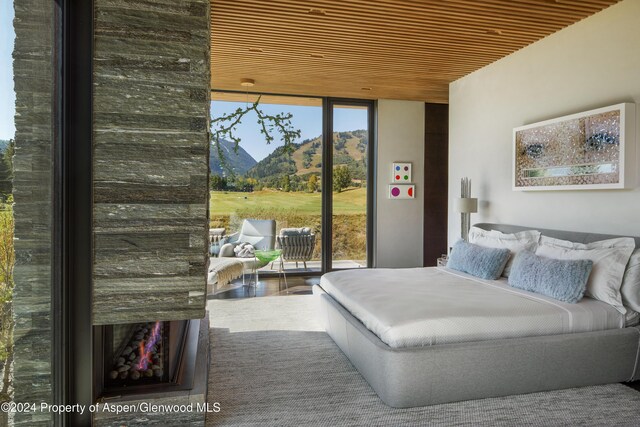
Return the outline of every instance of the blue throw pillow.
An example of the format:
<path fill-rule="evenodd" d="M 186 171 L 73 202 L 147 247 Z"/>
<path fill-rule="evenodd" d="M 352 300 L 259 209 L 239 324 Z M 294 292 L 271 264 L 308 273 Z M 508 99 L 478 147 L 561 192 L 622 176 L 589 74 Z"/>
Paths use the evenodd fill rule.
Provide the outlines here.
<path fill-rule="evenodd" d="M 219 240 L 219 241 L 215 243 L 211 243 L 209 249 L 210 255 L 214 256 L 218 256 L 221 248 L 226 242 L 227 239 L 228 238 L 224 237 Z"/>
<path fill-rule="evenodd" d="M 459 240 L 453 247 L 447 263 L 447 267 L 456 270 L 470 274 L 483 279 L 495 280 L 500 277 L 510 256 L 509 249 L 501 249 L 484 247 Z"/>
<path fill-rule="evenodd" d="M 515 256 L 508 281 L 511 286 L 521 289 L 545 295 L 563 302 L 572 303 L 577 303 L 584 295 L 588 278 L 594 263 L 590 260 L 561 260 L 541 257 L 529 251 L 521 251 Z"/>

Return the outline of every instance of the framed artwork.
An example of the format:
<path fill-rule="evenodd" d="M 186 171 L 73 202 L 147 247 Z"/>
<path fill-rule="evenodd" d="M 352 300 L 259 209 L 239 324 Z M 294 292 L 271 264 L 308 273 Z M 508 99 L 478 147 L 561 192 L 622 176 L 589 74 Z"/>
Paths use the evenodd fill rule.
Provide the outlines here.
<path fill-rule="evenodd" d="M 555 190 L 613 189 L 634 188 L 637 184 L 636 168 L 635 115 L 635 104 L 623 103 L 515 128 L 513 132 L 513 191 Z"/>
<path fill-rule="evenodd" d="M 389 199 L 411 199 L 415 198 L 415 185 L 411 184 L 389 184 Z"/>
<path fill-rule="evenodd" d="M 403 162 L 394 162 L 392 166 L 393 166 L 392 175 L 392 182 L 403 183 L 410 183 L 412 180 L 412 168 L 411 163 Z"/>

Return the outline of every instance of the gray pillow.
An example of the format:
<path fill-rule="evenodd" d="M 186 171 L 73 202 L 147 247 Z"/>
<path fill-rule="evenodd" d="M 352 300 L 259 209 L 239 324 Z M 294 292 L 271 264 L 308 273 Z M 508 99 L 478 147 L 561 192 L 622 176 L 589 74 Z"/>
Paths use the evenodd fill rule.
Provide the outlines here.
<path fill-rule="evenodd" d="M 233 250 L 236 257 L 241 258 L 253 258 L 255 255 L 255 250 L 254 246 L 249 243 L 243 242 L 236 245 Z"/>
<path fill-rule="evenodd" d="M 483 279 L 495 280 L 500 277 L 510 256 L 509 249 L 488 248 L 466 242 L 460 239 L 453 247 L 447 263 L 447 267 L 459 271 L 464 272 Z"/>
<path fill-rule="evenodd" d="M 576 260 L 561 260 L 542 257 L 528 251 L 521 251 L 514 257 L 508 282 L 513 287 L 541 294 L 568 303 L 577 303 L 584 295 L 593 264 L 591 260 L 586 259 Z"/>
<path fill-rule="evenodd" d="M 282 228 L 280 231 L 280 236 L 289 236 L 306 235 L 311 234 L 311 229 L 308 227 L 302 227 L 300 228 Z"/>

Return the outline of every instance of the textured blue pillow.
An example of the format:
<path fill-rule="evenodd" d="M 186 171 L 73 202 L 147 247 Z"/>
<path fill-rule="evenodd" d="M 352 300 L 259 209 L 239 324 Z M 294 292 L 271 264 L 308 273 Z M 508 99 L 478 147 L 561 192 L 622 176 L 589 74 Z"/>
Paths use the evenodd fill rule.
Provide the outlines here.
<path fill-rule="evenodd" d="M 501 249 L 484 247 L 459 240 L 453 247 L 447 263 L 447 268 L 449 268 L 467 273 L 480 278 L 494 280 L 500 277 L 510 256 L 509 249 Z"/>
<path fill-rule="evenodd" d="M 521 251 L 515 256 L 508 281 L 511 286 L 521 289 L 545 295 L 558 300 L 569 303 L 577 303 L 584 295 L 588 278 L 592 269 L 593 264 L 592 260 L 561 260 L 541 257 L 529 251 Z"/>
<path fill-rule="evenodd" d="M 211 256 L 218 256 L 220 251 L 221 247 L 226 243 L 227 239 L 226 237 L 222 237 L 218 242 L 212 243 L 210 245 L 209 251 Z"/>

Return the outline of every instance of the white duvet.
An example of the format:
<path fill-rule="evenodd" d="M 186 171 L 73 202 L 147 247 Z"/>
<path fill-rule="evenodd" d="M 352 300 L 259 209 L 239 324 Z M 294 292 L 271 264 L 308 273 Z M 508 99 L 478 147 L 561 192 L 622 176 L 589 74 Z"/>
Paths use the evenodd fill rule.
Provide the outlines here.
<path fill-rule="evenodd" d="M 540 295 L 510 287 L 504 279 L 494 281 L 484 280 L 445 268 L 430 267 L 406 269 L 364 269 L 333 272 L 323 275 L 320 286 L 384 342 L 394 348 L 423 346 L 439 344 L 593 331 L 625 327 L 625 318 L 616 309 L 602 302 L 589 298 L 583 298 L 578 304 L 568 304 Z"/>

